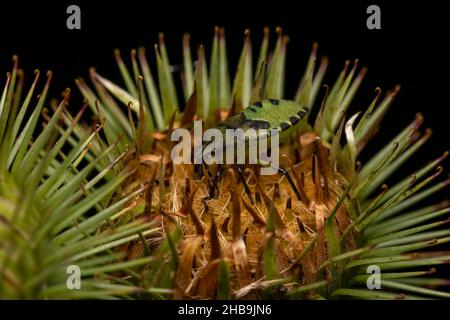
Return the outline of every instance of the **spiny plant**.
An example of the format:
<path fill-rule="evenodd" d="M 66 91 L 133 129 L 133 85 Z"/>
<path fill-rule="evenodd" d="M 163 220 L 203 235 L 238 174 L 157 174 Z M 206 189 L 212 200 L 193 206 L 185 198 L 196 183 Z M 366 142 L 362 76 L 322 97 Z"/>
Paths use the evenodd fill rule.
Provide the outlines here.
<path fill-rule="evenodd" d="M 0 101 L 0 278 L 0 293 L 2 298 L 67 298 L 236 299 L 414 299 L 450 297 L 445 289 L 450 279 L 431 276 L 439 265 L 448 264 L 449 251 L 430 249 L 450 241 L 450 229 L 446 227 L 449 202 L 420 207 L 420 203 L 449 184 L 450 180 L 432 183 L 443 171 L 439 164 L 448 156 L 447 152 L 410 175 L 388 187 L 385 183 L 429 139 L 431 131 L 418 132 L 424 118 L 420 115 L 365 163 L 358 162 L 360 154 L 382 125 L 381 120 L 398 92 L 399 86 L 383 95 L 378 87 L 368 109 L 347 118 L 346 114 L 367 70 L 347 61 L 333 86 L 322 85 L 328 61 L 325 57 L 318 61 L 315 43 L 295 97 L 284 97 L 287 37 L 278 28 L 275 46 L 271 50 L 269 31 L 265 29 L 256 64 L 253 60 L 250 32 L 246 30 L 243 48 L 234 77 L 230 77 L 224 30 L 216 27 L 208 64 L 204 46 L 198 46 L 196 63 L 193 63 L 189 34 L 183 36 L 181 81 L 183 98 L 178 99 L 176 82 L 162 34 L 155 48 L 156 73 L 152 72 L 144 48 L 131 51 L 131 68 L 127 67 L 118 50 L 114 54 L 125 86 L 117 85 L 92 69 L 89 74 L 93 89 L 81 78 L 75 82 L 87 101 L 75 118 L 65 109 L 70 95 L 67 90 L 60 105 L 52 100 L 49 110 L 43 109 L 51 77 L 50 73 L 29 120 L 25 121 L 39 77 L 38 71 L 26 98 L 22 98 L 24 79 L 16 60 Z M 208 175 L 194 180 L 193 164 L 173 164 L 171 134 L 175 128 L 192 128 L 194 120 L 202 120 L 208 129 L 262 99 L 293 99 L 314 110 L 281 145 L 281 163 L 293 177 L 300 195 L 298 200 L 284 176 L 260 176 L 257 167 L 247 167 L 245 179 L 256 204 L 250 203 L 232 167 L 225 172 L 215 190 Z M 68 290 L 66 268 L 76 264 L 81 270 L 81 290 Z M 369 290 L 367 284 L 374 266 L 381 269 L 381 290 Z M 80 120 L 88 105 L 96 121 L 90 127 Z M 45 123 L 41 130 L 36 129 L 41 113 Z"/>

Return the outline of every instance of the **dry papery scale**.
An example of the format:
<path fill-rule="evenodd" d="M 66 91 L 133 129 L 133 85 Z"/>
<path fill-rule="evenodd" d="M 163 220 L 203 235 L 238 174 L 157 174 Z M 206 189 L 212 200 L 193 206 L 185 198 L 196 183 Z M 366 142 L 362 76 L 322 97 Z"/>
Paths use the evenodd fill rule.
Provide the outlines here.
<path fill-rule="evenodd" d="M 257 60 L 253 63 L 250 31 L 245 31 L 243 47 L 234 77 L 230 80 L 224 28 L 216 28 L 208 64 L 203 46 L 198 47 L 194 64 L 189 34 L 184 35 L 182 45 L 183 61 L 181 73 L 173 72 L 162 34 L 150 55 L 142 48 L 131 51 L 131 68 L 124 62 L 118 49 L 115 55 L 124 86 L 114 83 L 90 69 L 91 87 L 81 78 L 75 81 L 87 102 L 74 118 L 66 108 L 71 92 L 67 90 L 61 103 L 52 100 L 49 109 L 44 106 L 51 79 L 51 72 L 33 110 L 28 108 L 34 100 L 40 74 L 36 70 L 34 82 L 23 98 L 24 75 L 15 56 L 13 72 L 8 73 L 0 105 L 0 278 L 0 298 L 51 298 L 230 299 L 406 299 L 449 298 L 450 279 L 432 274 L 449 263 L 450 253 L 441 245 L 450 241 L 448 200 L 434 205 L 419 205 L 422 201 L 447 186 L 450 180 L 435 182 L 442 171 L 440 164 L 447 156 L 446 152 L 403 179 L 388 186 L 384 184 L 430 138 L 431 130 L 419 131 L 423 118 L 419 115 L 405 128 L 365 163 L 358 162 L 358 157 L 377 131 L 382 130 L 382 119 L 400 88 L 383 93 L 378 87 L 367 109 L 347 117 L 346 112 L 364 77 L 367 69 L 358 67 L 358 61 L 347 62 L 332 86 L 322 84 L 329 59 L 317 57 L 318 47 L 315 43 L 295 97 L 284 97 L 287 38 L 278 27 L 274 47 L 269 44 L 269 30 L 265 29 Z M 244 174 L 256 205 L 250 203 L 233 168 L 229 168 L 218 182 L 219 190 L 212 190 L 208 174 L 200 180 L 194 180 L 193 165 L 173 165 L 170 155 L 175 142 L 170 141 L 172 129 L 181 127 L 192 129 L 193 120 L 202 119 L 206 130 L 261 99 L 293 99 L 314 110 L 281 145 L 281 163 L 292 176 L 301 196 L 298 200 L 284 176 L 260 176 L 256 167 L 247 167 Z M 68 290 L 66 269 L 71 264 L 81 268 L 82 290 Z M 371 281 L 367 268 L 373 264 L 381 269 L 381 290 L 368 290 L 367 280 Z M 82 121 L 87 106 L 94 112 L 94 126 Z M 177 99 L 176 84 L 180 75 L 184 99 Z M 156 58 L 156 70 L 151 70 L 147 55 Z M 36 129 L 41 113 L 43 129 Z"/>

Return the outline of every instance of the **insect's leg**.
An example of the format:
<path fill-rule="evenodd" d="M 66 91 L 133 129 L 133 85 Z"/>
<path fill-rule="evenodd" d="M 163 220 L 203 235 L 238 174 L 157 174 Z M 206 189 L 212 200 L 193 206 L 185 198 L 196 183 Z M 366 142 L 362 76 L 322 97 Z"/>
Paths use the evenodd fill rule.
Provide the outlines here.
<path fill-rule="evenodd" d="M 221 164 L 218 164 L 218 168 L 214 178 L 216 182 L 220 181 L 221 178 L 225 169 L 225 165 Z"/>
<path fill-rule="evenodd" d="M 286 177 L 294 192 L 295 193 L 298 200 L 301 200 L 301 197 L 299 192 L 294 182 L 286 170 L 280 167 L 277 168 L 277 169 L 279 173 L 283 174 Z"/>
<path fill-rule="evenodd" d="M 240 179 L 243 184 L 245 191 L 252 205 L 255 203 L 250 191 L 250 190 L 246 182 L 245 177 L 243 173 L 243 166 L 241 165 L 237 165 L 237 172 Z"/>
<path fill-rule="evenodd" d="M 216 182 L 215 178 L 209 169 L 209 168 L 204 162 L 203 165 L 209 177 L 209 179 L 212 183 L 212 187 L 213 186 L 215 190 L 219 190 L 219 188 Z M 214 195 L 214 190 L 212 191 L 213 195 Z"/>
<path fill-rule="evenodd" d="M 201 179 L 203 175 L 202 166 L 201 164 L 194 164 L 194 175 L 193 173 L 194 180 L 199 180 Z"/>
<path fill-rule="evenodd" d="M 300 192 L 299 191 L 291 177 L 286 170 L 281 167 L 272 167 L 270 163 L 261 159 L 258 160 L 259 165 L 266 167 L 270 167 L 276 170 L 280 173 L 286 177 L 298 200 L 301 200 Z"/>

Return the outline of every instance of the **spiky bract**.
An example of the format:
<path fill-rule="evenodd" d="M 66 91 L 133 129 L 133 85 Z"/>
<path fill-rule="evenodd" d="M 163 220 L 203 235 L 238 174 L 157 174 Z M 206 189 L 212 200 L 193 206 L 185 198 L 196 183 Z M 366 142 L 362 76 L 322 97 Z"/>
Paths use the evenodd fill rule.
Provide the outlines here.
<path fill-rule="evenodd" d="M 379 88 L 368 109 L 347 119 L 346 112 L 367 70 L 347 62 L 334 84 L 319 94 L 328 61 L 325 57 L 317 63 L 317 44 L 313 49 L 294 100 L 316 110 L 282 145 L 282 163 L 292 175 L 301 194 L 300 201 L 282 176 L 259 176 L 257 168 L 246 169 L 247 182 L 257 202 L 254 206 L 249 203 L 233 170 L 228 170 L 220 181 L 218 190 L 212 191 L 208 176 L 194 182 L 192 165 L 174 165 L 170 159 L 172 129 L 179 127 L 191 128 L 194 119 L 202 119 L 207 127 L 212 127 L 254 102 L 268 98 L 283 99 L 287 39 L 278 28 L 275 48 L 269 51 L 269 31 L 265 30 L 256 65 L 253 64 L 250 33 L 246 30 L 244 45 L 232 84 L 229 75 L 224 30 L 217 27 L 212 43 L 211 58 L 207 65 L 204 46 L 199 47 L 194 69 L 188 34 L 183 37 L 183 66 L 181 76 L 184 99 L 177 99 L 175 79 L 162 34 L 155 49 L 157 72 L 152 74 L 144 49 L 131 50 L 131 70 L 127 68 L 118 50 L 115 55 L 126 90 L 111 82 L 92 69 L 90 73 L 94 91 L 80 78 L 76 82 L 97 120 L 95 127 L 80 124 L 81 113 L 73 118 L 65 108 L 68 92 L 59 107 L 52 103 L 52 116 L 43 111 L 45 127 L 39 132 L 36 128 L 50 82 L 51 74 L 29 120 L 24 120 L 35 90 L 39 73 L 26 97 L 22 100 L 23 74 L 16 66 L 8 77 L 0 105 L 0 139 L 1 143 L 0 178 L 1 296 L 31 298 L 222 298 L 278 298 L 307 299 L 351 297 L 369 299 L 447 298 L 450 294 L 439 288 L 450 284 L 448 279 L 430 277 L 435 267 L 449 262 L 450 253 L 446 251 L 420 250 L 450 241 L 450 229 L 445 227 L 449 210 L 447 202 L 421 208 L 418 203 L 449 184 L 449 179 L 435 184 L 430 183 L 443 171 L 439 165 L 447 153 L 390 187 L 383 184 L 430 137 L 430 130 L 420 135 L 419 128 L 423 120 L 420 115 L 366 163 L 360 165 L 357 159 L 376 131 L 382 130 L 381 121 L 399 88 L 382 95 Z M 65 269 L 70 265 L 79 265 L 82 277 L 82 290 L 67 290 Z M 368 266 L 378 266 L 382 272 L 381 290 L 368 290 Z"/>

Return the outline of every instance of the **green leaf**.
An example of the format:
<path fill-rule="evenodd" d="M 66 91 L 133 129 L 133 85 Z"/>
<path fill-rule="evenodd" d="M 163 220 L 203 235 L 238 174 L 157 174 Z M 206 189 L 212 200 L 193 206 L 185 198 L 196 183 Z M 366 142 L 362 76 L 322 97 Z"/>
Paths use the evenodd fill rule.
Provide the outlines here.
<path fill-rule="evenodd" d="M 288 296 L 306 292 L 317 289 L 325 287 L 329 284 L 328 283 L 326 280 L 322 280 L 322 281 L 315 282 L 310 284 L 300 286 L 293 289 L 288 292 Z"/>
<path fill-rule="evenodd" d="M 137 98 L 138 94 L 137 93 L 137 89 L 135 85 L 135 83 L 132 79 L 130 74 L 126 66 L 121 57 L 120 51 L 119 49 L 115 49 L 114 51 L 114 55 L 121 74 L 124 82 L 126 86 L 128 92 L 135 98 Z"/>
<path fill-rule="evenodd" d="M 381 282 L 382 287 L 386 287 L 394 289 L 403 290 L 403 291 L 415 293 L 440 298 L 446 298 L 446 299 L 450 298 L 450 293 L 436 290 L 429 289 L 411 285 L 383 279 Z"/>
<path fill-rule="evenodd" d="M 278 38 L 273 55 L 269 63 L 268 71 L 267 80 L 265 88 L 265 98 L 281 99 L 284 93 L 284 86 L 286 45 L 288 41 L 288 38 L 284 36 L 281 28 L 277 28 Z"/>
<path fill-rule="evenodd" d="M 275 250 L 275 228 L 276 230 L 275 223 L 276 225 L 275 218 L 275 209 L 273 205 L 269 209 L 269 215 L 267 220 L 266 225 L 265 241 L 263 251 L 263 268 L 266 279 L 271 280 L 277 278 L 279 275 L 279 271 L 277 265 Z"/>
<path fill-rule="evenodd" d="M 446 208 L 444 209 L 430 212 L 426 214 L 406 220 L 393 224 L 391 219 L 383 223 L 377 225 L 366 231 L 364 235 L 367 239 L 379 237 L 383 235 L 390 234 L 396 231 L 405 229 L 412 226 L 420 224 L 424 222 L 441 216 L 446 215 L 450 212 L 450 208 Z"/>
<path fill-rule="evenodd" d="M 190 46 L 190 34 L 186 32 L 183 36 L 183 40 L 182 44 L 183 50 L 183 68 L 184 72 L 183 77 L 184 81 L 183 83 L 184 95 L 186 102 L 193 92 L 193 86 L 194 82 L 193 77 L 193 73 L 192 58 Z"/>
<path fill-rule="evenodd" d="M 162 107 L 164 111 L 164 117 L 165 125 L 168 124 L 170 119 L 173 114 L 178 108 L 177 96 L 176 94 L 172 76 L 169 63 L 166 57 L 164 42 L 160 42 L 160 45 L 155 45 L 155 49 L 156 55 L 159 84 L 162 100 Z"/>
<path fill-rule="evenodd" d="M 230 290 L 229 279 L 229 273 L 227 264 L 223 258 L 220 261 L 219 271 L 218 288 L 218 293 L 217 298 L 220 300 L 229 300 L 231 296 Z"/>
<path fill-rule="evenodd" d="M 379 290 L 355 289 L 336 289 L 332 294 L 332 296 L 348 296 L 360 299 L 386 300 L 422 300 L 427 298 L 418 296 L 406 295 L 402 293 L 392 293 L 386 292 Z"/>
<path fill-rule="evenodd" d="M 32 114 L 15 143 L 11 152 L 10 160 L 13 155 L 15 155 L 14 161 L 10 170 L 13 175 L 17 175 L 23 159 L 28 148 L 29 143 L 34 132 L 36 126 L 48 92 L 52 76 L 52 72 L 47 72 L 47 79 L 46 83 L 42 92 L 39 96 L 38 102 Z"/>
<path fill-rule="evenodd" d="M 165 127 L 163 112 L 159 95 L 148 63 L 145 54 L 145 48 L 138 48 L 138 58 L 142 69 L 144 82 L 149 100 L 152 113 L 155 124 L 158 130 L 163 130 Z"/>
<path fill-rule="evenodd" d="M 234 81 L 233 87 L 234 103 L 236 104 L 236 108 L 235 113 L 240 112 L 241 110 L 249 105 L 251 93 L 252 81 L 252 60 L 251 47 L 250 34 L 249 30 L 245 30 L 245 38 L 243 47 L 239 61 Z"/>

